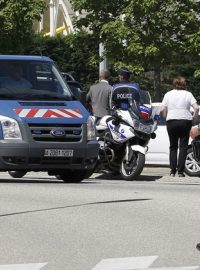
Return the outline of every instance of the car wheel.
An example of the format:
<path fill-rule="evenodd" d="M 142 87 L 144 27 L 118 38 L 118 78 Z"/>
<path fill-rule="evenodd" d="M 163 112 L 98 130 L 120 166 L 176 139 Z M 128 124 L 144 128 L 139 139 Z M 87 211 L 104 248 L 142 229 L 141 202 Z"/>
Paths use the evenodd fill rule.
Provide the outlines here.
<path fill-rule="evenodd" d="M 192 148 L 189 148 L 187 152 L 187 155 L 185 165 L 185 173 L 189 176 L 194 176 L 192 177 L 199 176 L 200 176 L 200 164 L 197 163 L 194 158 Z"/>

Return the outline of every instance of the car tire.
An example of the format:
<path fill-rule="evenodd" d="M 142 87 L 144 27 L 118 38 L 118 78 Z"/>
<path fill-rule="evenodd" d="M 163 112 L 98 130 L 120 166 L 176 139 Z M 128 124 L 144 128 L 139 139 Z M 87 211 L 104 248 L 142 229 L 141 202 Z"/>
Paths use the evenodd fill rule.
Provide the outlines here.
<path fill-rule="evenodd" d="M 200 175 L 200 164 L 197 163 L 194 159 L 192 148 L 189 148 L 187 152 L 187 155 L 185 165 L 185 173 L 189 176 L 195 177 L 199 177 Z"/>

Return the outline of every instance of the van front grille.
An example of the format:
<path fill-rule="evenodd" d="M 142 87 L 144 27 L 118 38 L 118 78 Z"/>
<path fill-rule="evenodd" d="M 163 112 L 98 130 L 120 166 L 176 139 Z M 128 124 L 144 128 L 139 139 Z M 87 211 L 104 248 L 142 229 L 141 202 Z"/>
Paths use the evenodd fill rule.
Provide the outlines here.
<path fill-rule="evenodd" d="M 82 140 L 83 128 L 82 124 L 35 124 L 29 123 L 28 125 L 30 129 L 32 136 L 35 141 L 42 142 L 79 142 Z"/>

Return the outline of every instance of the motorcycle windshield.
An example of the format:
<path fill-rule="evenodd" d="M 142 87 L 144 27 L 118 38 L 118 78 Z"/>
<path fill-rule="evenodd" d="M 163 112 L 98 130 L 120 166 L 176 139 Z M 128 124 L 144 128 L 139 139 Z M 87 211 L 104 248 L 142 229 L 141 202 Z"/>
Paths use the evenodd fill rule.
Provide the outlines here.
<path fill-rule="evenodd" d="M 139 118 L 149 118 L 151 114 L 151 100 L 149 92 L 145 90 L 138 89 L 134 86 L 136 85 L 129 84 L 125 85 L 121 84 L 114 87 L 114 90 L 112 96 L 112 103 L 116 109 L 127 110 L 133 111 L 131 112 L 134 113 L 134 117 Z"/>
<path fill-rule="evenodd" d="M 144 105 L 151 108 L 151 103 L 152 105 L 150 94 L 148 91 L 144 90 L 140 90 L 139 92 L 140 98 L 140 104 L 143 105 Z"/>
<path fill-rule="evenodd" d="M 144 90 L 140 90 L 139 93 L 140 98 L 138 103 L 136 100 L 129 100 L 130 106 L 129 105 L 129 110 L 131 110 L 134 115 L 134 118 L 143 119 L 147 119 L 151 118 L 152 111 L 152 107 L 151 98 L 149 92 Z"/>

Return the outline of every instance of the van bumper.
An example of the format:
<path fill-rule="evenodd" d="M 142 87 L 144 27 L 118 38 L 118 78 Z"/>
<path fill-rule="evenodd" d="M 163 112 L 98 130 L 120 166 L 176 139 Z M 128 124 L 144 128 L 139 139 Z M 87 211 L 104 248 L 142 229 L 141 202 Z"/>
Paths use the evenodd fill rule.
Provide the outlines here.
<path fill-rule="evenodd" d="M 25 142 L 15 143 L 10 142 L 8 143 L 0 143 L 0 171 L 16 170 L 37 171 L 45 171 L 61 169 L 81 170 L 79 169 L 89 170 L 93 169 L 96 163 L 98 155 L 99 146 L 97 141 L 88 141 L 87 143 L 73 144 L 67 144 L 69 145 L 61 144 L 51 144 L 45 145 L 41 144 L 35 144 L 31 145 Z M 52 156 L 48 157 L 44 156 L 45 149 L 54 149 L 69 150 L 73 150 L 73 157 L 62 157 Z"/>

